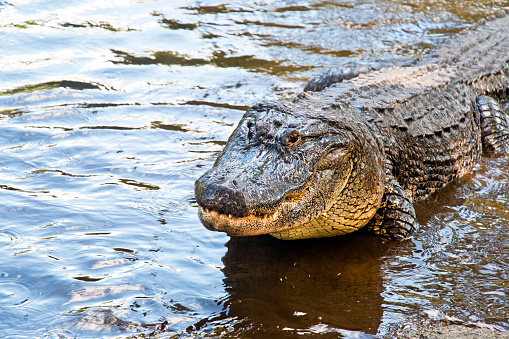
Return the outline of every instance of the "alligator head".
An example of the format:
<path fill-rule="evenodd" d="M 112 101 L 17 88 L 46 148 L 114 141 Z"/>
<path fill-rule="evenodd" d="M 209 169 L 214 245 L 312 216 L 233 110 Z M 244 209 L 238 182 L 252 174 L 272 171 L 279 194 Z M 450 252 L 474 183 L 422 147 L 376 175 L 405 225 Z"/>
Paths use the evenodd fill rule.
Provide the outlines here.
<path fill-rule="evenodd" d="M 195 182 L 195 194 L 201 221 L 208 229 L 225 232 L 234 236 L 245 236 L 269 233 L 279 238 L 290 239 L 330 236 L 351 232 L 365 225 L 374 214 L 382 198 L 385 179 L 382 163 L 381 148 L 365 124 L 335 113 L 334 109 L 317 112 L 303 112 L 294 108 L 291 103 L 263 103 L 253 107 L 245 114 L 212 168 Z"/>

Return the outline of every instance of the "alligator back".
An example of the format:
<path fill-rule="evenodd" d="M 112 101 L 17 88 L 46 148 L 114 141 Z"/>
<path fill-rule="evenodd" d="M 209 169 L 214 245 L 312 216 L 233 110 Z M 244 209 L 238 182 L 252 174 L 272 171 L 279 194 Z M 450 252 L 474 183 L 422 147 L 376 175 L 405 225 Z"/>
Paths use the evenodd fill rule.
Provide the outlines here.
<path fill-rule="evenodd" d="M 306 98 L 308 106 L 313 101 L 324 103 L 330 108 L 332 114 L 338 111 L 337 107 L 350 105 L 364 113 L 367 124 L 382 141 L 387 160 L 387 173 L 395 177 L 412 200 L 423 199 L 452 180 L 468 172 L 477 161 L 482 150 L 482 127 L 480 114 L 476 107 L 476 99 L 482 95 L 494 96 L 498 99 L 507 98 L 509 85 L 509 16 L 504 10 L 486 20 L 482 21 L 424 55 L 409 67 L 397 67 L 371 72 L 331 86 L 314 94 L 315 98 Z"/>

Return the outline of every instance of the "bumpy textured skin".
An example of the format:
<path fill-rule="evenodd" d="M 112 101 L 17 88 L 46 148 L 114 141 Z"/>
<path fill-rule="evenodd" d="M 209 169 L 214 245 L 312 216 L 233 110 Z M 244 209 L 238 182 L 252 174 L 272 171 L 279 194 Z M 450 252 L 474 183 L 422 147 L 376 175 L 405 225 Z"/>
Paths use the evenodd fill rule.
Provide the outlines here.
<path fill-rule="evenodd" d="M 265 102 L 253 107 L 245 114 L 213 167 L 196 182 L 195 193 L 200 209 L 200 219 L 207 228 L 241 236 L 267 233 L 282 239 L 298 239 L 339 235 L 364 228 L 393 239 L 405 239 L 418 229 L 412 202 L 423 199 L 453 180 L 470 171 L 478 161 L 482 151 L 506 153 L 509 149 L 509 133 L 508 120 L 497 101 L 507 99 L 509 92 L 509 10 L 504 10 L 478 23 L 419 58 L 410 66 L 376 70 L 366 68 L 329 73 L 312 81 L 298 97 L 289 102 Z"/>

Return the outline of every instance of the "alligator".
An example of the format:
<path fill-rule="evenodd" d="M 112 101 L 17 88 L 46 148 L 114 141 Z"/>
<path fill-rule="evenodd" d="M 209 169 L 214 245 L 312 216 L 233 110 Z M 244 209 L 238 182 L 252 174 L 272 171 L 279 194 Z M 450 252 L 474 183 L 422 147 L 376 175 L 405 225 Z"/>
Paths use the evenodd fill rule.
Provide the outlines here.
<path fill-rule="evenodd" d="M 509 121 L 500 104 L 509 97 L 509 8 L 476 23 L 418 58 L 410 64 L 377 70 L 372 67 L 362 67 L 340 71 L 331 71 L 307 84 L 304 91 L 291 100 L 265 101 L 250 108 L 244 115 L 211 169 L 203 174 L 195 183 L 195 194 L 201 222 L 210 230 L 222 231 L 232 236 L 246 236 L 269 234 L 280 239 L 303 239 L 336 236 L 363 229 L 393 239 L 408 239 L 418 228 L 413 202 L 421 200 L 472 170 L 483 152 L 502 154 L 509 152 Z"/>

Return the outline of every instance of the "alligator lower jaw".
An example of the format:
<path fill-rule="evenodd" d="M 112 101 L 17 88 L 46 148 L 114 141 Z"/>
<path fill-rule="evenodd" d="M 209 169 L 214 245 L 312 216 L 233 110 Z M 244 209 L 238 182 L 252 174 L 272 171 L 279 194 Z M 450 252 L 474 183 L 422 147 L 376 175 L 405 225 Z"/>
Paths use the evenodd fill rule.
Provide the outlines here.
<path fill-rule="evenodd" d="M 251 215 L 244 217 L 238 217 L 231 215 L 221 213 L 215 210 L 209 210 L 200 206 L 199 209 L 199 216 L 204 226 L 210 230 L 224 232 L 232 236 L 249 236 L 265 234 L 281 228 L 284 229 L 288 227 L 277 226 L 278 222 L 278 211 L 271 214 L 263 214 Z"/>

